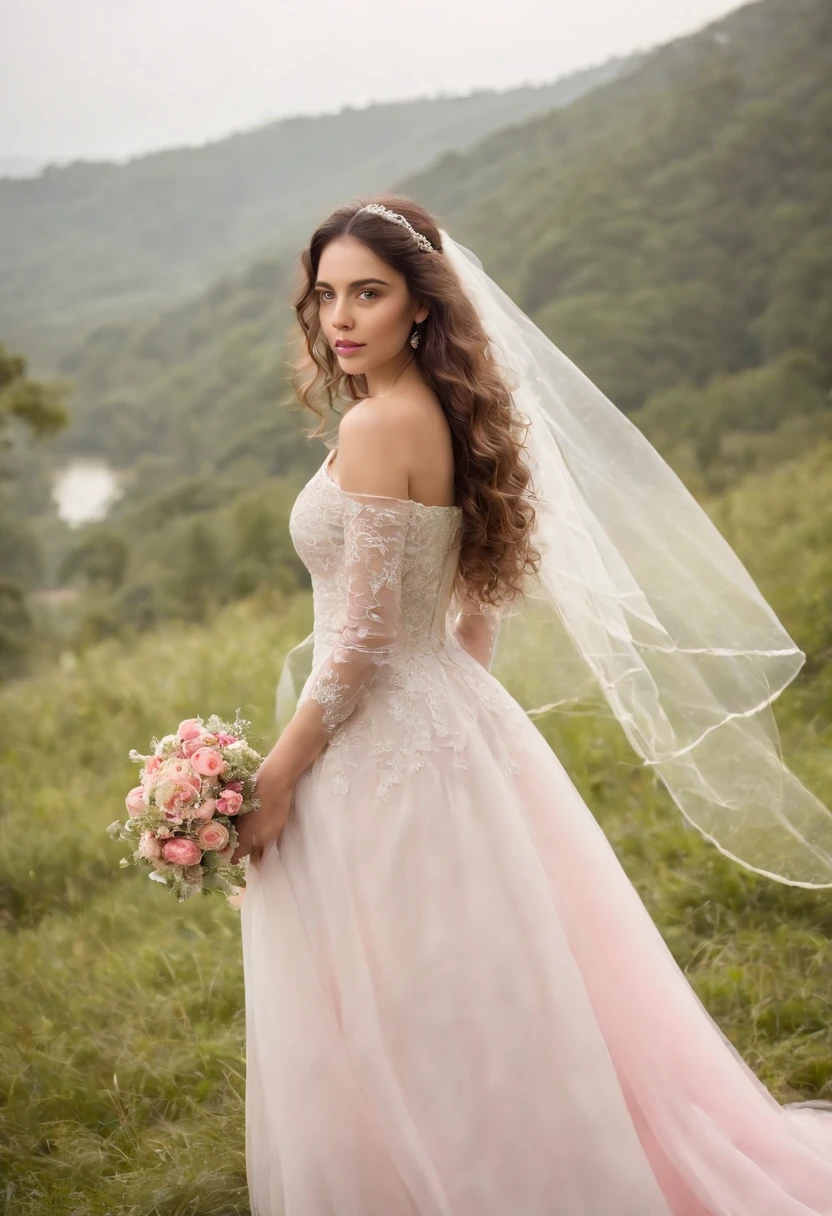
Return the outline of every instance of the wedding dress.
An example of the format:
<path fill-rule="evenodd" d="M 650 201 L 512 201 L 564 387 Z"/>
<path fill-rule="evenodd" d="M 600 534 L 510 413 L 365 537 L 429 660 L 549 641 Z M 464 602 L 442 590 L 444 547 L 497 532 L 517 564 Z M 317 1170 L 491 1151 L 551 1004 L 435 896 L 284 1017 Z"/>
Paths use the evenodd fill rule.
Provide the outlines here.
<path fill-rule="evenodd" d="M 832 1216 L 832 1106 L 777 1103 L 711 1018 L 678 966 L 597 822 L 541 733 L 488 667 L 495 622 L 486 614 L 472 620 L 451 593 L 463 522 L 460 508 L 343 491 L 331 474 L 329 456 L 303 488 L 293 507 L 289 532 L 314 584 L 314 654 L 299 702 L 314 695 L 323 705 L 331 740 L 297 782 L 291 815 L 279 840 L 249 867 L 242 916 L 247 1034 L 246 1163 L 253 1216 Z"/>

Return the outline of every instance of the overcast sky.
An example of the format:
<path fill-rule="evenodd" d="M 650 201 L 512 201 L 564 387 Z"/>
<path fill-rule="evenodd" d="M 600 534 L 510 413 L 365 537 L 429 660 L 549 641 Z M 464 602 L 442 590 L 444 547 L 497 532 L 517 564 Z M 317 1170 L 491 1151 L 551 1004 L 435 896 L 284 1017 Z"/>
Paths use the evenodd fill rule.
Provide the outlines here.
<path fill-rule="evenodd" d="M 0 65 L 0 154 L 60 160 L 78 156 L 123 158 L 157 148 L 201 143 L 287 115 L 334 112 L 346 104 L 361 107 L 375 101 L 464 93 L 472 89 L 546 82 L 614 55 L 655 45 L 693 30 L 739 6 L 738 0 L 418 0 L 167 0 L 0 0 L 0 30 L 5 48 Z"/>

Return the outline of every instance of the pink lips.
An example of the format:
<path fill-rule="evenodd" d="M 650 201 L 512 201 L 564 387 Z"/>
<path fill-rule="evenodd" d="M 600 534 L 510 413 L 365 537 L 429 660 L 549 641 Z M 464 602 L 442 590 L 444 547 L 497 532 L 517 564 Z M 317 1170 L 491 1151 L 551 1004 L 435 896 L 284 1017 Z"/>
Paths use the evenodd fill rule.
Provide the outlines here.
<path fill-rule="evenodd" d="M 364 344 L 344 343 L 336 342 L 335 347 L 337 353 L 344 355 L 348 355 L 360 349 L 362 349 Z"/>

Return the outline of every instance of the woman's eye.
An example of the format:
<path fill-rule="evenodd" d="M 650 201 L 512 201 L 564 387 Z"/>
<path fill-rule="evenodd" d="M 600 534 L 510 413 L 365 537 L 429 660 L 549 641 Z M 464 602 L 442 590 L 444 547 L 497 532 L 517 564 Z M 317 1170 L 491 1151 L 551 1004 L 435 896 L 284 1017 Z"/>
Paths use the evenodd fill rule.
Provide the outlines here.
<path fill-rule="evenodd" d="M 327 289 L 322 289 L 319 293 L 319 297 L 323 299 L 332 295 L 333 293 Z M 372 289 L 362 289 L 364 290 L 358 294 L 363 295 L 368 293 L 375 298 L 379 294 Z"/>

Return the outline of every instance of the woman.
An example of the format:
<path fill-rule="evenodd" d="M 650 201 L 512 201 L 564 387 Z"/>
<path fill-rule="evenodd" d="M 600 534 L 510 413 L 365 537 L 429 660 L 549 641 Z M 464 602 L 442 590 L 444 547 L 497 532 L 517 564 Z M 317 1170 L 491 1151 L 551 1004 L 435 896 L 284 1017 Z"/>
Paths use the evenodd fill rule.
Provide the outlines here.
<path fill-rule="evenodd" d="M 599 395 L 420 207 L 404 198 L 340 207 L 316 230 L 302 259 L 305 282 L 295 304 L 305 347 L 298 397 L 325 418 L 334 392 L 349 403 L 333 450 L 296 499 L 289 524 L 293 542 L 313 579 L 312 661 L 293 714 L 258 774 L 262 810 L 242 821 L 237 856 L 251 855 L 242 913 L 247 1019 L 247 1172 L 254 1216 L 830 1216 L 832 1208 L 832 1103 L 778 1105 L 711 1019 L 671 955 L 591 813 L 523 707 L 490 672 L 498 638 L 530 643 L 518 662 L 525 700 L 595 681 L 645 761 L 653 764 L 687 817 L 736 860 L 784 881 L 832 885 L 827 810 L 786 778 L 760 722 L 774 693 L 799 667 L 799 653 L 743 570 L 654 452 L 614 410 L 596 419 Z"/>

